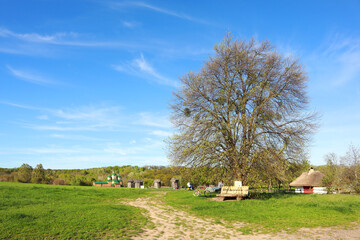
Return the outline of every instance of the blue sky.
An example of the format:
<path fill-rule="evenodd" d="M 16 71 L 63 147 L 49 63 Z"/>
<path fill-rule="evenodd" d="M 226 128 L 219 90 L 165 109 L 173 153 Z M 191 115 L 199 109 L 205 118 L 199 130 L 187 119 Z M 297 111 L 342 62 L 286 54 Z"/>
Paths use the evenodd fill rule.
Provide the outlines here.
<path fill-rule="evenodd" d="M 169 119 L 169 103 L 172 98 L 172 93 L 179 85 L 178 77 L 191 70 L 197 72 L 205 60 L 214 53 L 213 48 L 229 30 L 236 38 L 247 39 L 253 36 L 260 40 L 270 40 L 283 55 L 292 54 L 298 56 L 306 68 L 309 78 L 308 90 L 311 101 L 310 108 L 317 111 L 322 115 L 320 128 L 314 136 L 309 149 L 310 162 L 315 165 L 324 164 L 324 155 L 332 151 L 342 156 L 347 150 L 349 144 L 360 145 L 360 1 L 177 1 L 35 0 L 1 0 L 0 7 L 0 167 L 19 167 L 23 162 L 34 166 L 40 162 L 47 168 L 85 168 L 118 165 L 167 165 L 165 138 L 174 132 Z"/>

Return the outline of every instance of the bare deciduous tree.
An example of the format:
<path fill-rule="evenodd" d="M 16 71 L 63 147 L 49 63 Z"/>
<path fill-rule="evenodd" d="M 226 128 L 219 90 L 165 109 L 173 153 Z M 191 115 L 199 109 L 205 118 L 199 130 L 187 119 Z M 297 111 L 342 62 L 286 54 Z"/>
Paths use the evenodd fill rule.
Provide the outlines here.
<path fill-rule="evenodd" d="M 343 164 L 346 166 L 346 170 L 343 174 L 343 178 L 347 180 L 350 186 L 355 192 L 360 193 L 360 147 L 358 146 L 350 145 L 349 148 L 348 152 L 346 154 L 342 159 Z"/>
<path fill-rule="evenodd" d="M 291 160 L 294 153 L 303 148 L 310 134 L 315 128 L 316 114 L 307 111 L 308 100 L 306 92 L 307 76 L 302 66 L 297 59 L 290 57 L 285 57 L 277 53 L 268 41 L 258 42 L 254 39 L 247 41 L 233 40 L 229 33 L 222 42 L 214 47 L 216 54 L 205 61 L 204 65 L 198 73 L 190 72 L 180 78 L 183 87 L 174 93 L 174 100 L 171 106 L 172 110 L 172 120 L 178 131 L 169 141 L 170 150 L 169 155 L 175 165 L 222 167 L 231 172 L 234 178 L 242 180 L 246 185 L 249 171 L 258 159 L 253 156 L 260 153 L 274 159 L 284 159 Z"/>
<path fill-rule="evenodd" d="M 337 189 L 337 191 L 339 191 L 338 187 L 340 186 L 341 180 L 341 175 L 340 173 L 341 169 L 339 165 L 338 164 L 338 156 L 334 153 L 330 153 L 325 156 L 326 165 L 323 172 L 325 174 L 322 180 L 323 185 L 327 188 L 327 192 L 330 193 Z"/>

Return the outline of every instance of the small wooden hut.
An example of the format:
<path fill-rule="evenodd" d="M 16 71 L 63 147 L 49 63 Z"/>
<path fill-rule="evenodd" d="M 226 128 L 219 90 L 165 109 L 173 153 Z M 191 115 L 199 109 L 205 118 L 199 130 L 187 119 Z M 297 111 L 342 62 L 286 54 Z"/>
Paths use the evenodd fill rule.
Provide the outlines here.
<path fill-rule="evenodd" d="M 161 188 L 161 180 L 159 179 L 155 179 L 154 182 L 154 188 L 158 189 Z"/>
<path fill-rule="evenodd" d="M 179 187 L 179 179 L 178 179 L 174 177 L 171 179 L 172 188 L 174 189 L 178 189 Z"/>
<path fill-rule="evenodd" d="M 323 193 L 322 184 L 322 179 L 325 175 L 319 171 L 313 171 L 315 170 L 311 167 L 308 172 L 303 173 L 297 178 L 292 182 L 291 181 L 290 186 L 295 187 L 295 193 Z"/>
<path fill-rule="evenodd" d="M 135 186 L 134 180 L 133 179 L 129 179 L 127 182 L 127 187 L 130 188 L 134 188 Z"/>
<path fill-rule="evenodd" d="M 135 185 L 135 188 L 144 188 L 142 187 L 143 185 L 143 180 L 139 179 L 135 179 L 134 181 Z"/>

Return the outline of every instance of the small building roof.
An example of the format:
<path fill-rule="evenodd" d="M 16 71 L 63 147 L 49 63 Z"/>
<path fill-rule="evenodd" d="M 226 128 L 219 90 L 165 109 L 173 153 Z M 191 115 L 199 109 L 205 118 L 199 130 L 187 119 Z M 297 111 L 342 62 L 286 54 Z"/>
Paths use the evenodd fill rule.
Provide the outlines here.
<path fill-rule="evenodd" d="M 305 172 L 303 173 L 297 178 L 292 182 L 291 181 L 290 186 L 297 187 L 309 186 L 313 187 L 317 187 L 322 185 L 322 179 L 324 176 L 324 174 L 319 171 L 314 171 L 313 167 L 312 169 L 311 167 L 308 172 Z"/>

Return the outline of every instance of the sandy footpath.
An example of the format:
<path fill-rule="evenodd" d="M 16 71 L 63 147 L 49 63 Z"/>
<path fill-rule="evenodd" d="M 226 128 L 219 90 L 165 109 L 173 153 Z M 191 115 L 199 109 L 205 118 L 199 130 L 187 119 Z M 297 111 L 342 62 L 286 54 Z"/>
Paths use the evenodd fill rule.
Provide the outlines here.
<path fill-rule="evenodd" d="M 133 201 L 125 202 L 125 204 L 145 209 L 153 224 L 150 224 L 149 228 L 145 229 L 143 233 L 136 237 L 133 237 L 134 240 L 141 239 L 164 239 L 168 240 L 173 239 L 243 239 L 309 239 L 360 239 L 360 228 L 359 226 L 346 229 L 344 227 L 324 228 L 302 228 L 296 233 L 291 233 L 291 234 L 284 232 L 273 234 L 264 234 L 258 233 L 247 235 L 243 235 L 242 232 L 237 230 L 247 225 L 243 223 L 230 223 L 231 227 L 225 227 L 229 224 L 217 223 L 213 220 L 206 220 L 193 216 L 192 216 L 185 212 L 166 205 L 158 198 L 140 198 Z"/>

